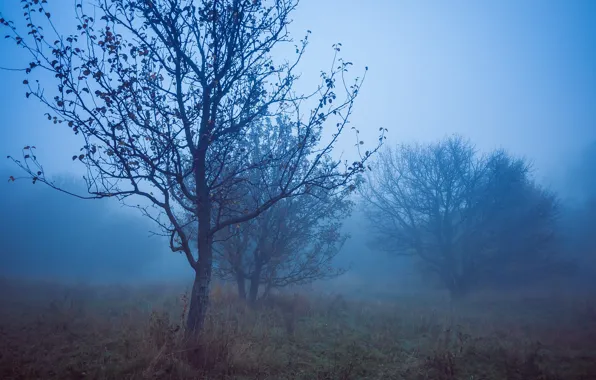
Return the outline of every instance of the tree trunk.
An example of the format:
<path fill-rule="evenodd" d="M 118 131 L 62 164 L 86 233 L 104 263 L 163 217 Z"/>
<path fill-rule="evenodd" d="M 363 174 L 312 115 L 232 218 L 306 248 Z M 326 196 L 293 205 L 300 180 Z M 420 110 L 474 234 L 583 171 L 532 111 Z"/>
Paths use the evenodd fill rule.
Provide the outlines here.
<path fill-rule="evenodd" d="M 454 278 L 448 288 L 449 289 L 451 301 L 456 303 L 464 299 L 468 294 L 469 288 L 464 278 L 460 277 L 456 277 L 458 278 Z"/>
<path fill-rule="evenodd" d="M 265 299 L 269 296 L 272 286 L 271 281 L 271 279 L 267 284 L 264 290 L 262 297 Z"/>
<path fill-rule="evenodd" d="M 190 303 L 187 321 L 186 332 L 188 337 L 196 338 L 203 327 L 209 302 L 210 285 L 212 270 L 212 250 L 211 243 L 208 238 L 199 240 L 199 257 L 195 271 L 195 278 L 191 294 Z"/>
<path fill-rule="evenodd" d="M 186 330 L 187 337 L 196 339 L 203 328 L 209 302 L 210 283 L 212 274 L 212 265 L 213 257 L 212 250 L 211 221 L 211 202 L 209 188 L 206 180 L 207 176 L 206 171 L 206 160 L 208 141 L 204 138 L 200 138 L 198 149 L 193 155 L 194 174 L 197 198 L 196 203 L 196 214 L 198 221 L 197 242 L 198 240 L 198 256 L 195 268 L 195 278 L 191 295 Z M 200 131 L 201 135 L 207 132 L 207 115 L 203 114 Z M 210 100 L 208 91 L 206 94 L 206 101 Z"/>
<path fill-rule="evenodd" d="M 262 264 L 257 260 L 255 263 L 255 268 L 251 276 L 250 286 L 249 293 L 249 301 L 252 306 L 257 302 L 259 288 L 260 284 L 260 280 L 262 268 Z"/>
<path fill-rule="evenodd" d="M 236 279 L 239 297 L 243 300 L 246 300 L 247 295 L 246 294 L 246 284 L 245 275 L 243 271 L 241 270 L 237 270 L 236 273 Z"/>

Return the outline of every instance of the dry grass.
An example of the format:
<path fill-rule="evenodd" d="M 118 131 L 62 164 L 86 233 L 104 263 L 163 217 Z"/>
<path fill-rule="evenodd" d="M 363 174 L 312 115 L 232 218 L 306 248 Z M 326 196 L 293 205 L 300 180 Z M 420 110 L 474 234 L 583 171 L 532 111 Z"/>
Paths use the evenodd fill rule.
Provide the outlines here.
<path fill-rule="evenodd" d="M 213 302 L 205 331 L 199 342 L 184 342 L 182 324 L 186 307 L 183 288 L 170 285 L 129 287 L 107 286 L 72 286 L 3 280 L 0 284 L 0 379 L 358 379 L 517 380 L 596 379 L 596 310 L 592 299 L 586 296 L 548 296 L 504 297 L 490 296 L 478 297 L 454 309 L 442 299 L 433 297 L 396 296 L 392 302 L 369 301 L 365 302 L 347 301 L 340 296 L 279 295 L 261 303 L 257 309 L 249 309 L 225 287 L 215 286 L 212 296 Z"/>

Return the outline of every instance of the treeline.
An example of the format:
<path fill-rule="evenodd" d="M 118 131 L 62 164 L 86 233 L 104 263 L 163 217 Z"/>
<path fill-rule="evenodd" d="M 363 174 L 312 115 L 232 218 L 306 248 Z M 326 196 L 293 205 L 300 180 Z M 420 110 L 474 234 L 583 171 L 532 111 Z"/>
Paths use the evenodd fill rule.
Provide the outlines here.
<path fill-rule="evenodd" d="M 463 297 L 477 289 L 488 287 L 503 289 L 545 283 L 555 279 L 589 279 L 596 270 L 594 256 L 596 241 L 594 237 L 596 192 L 574 206 L 563 200 L 554 191 L 536 182 L 530 162 L 501 149 L 484 153 L 479 152 L 470 141 L 460 136 L 452 136 L 434 143 L 387 146 L 376 157 L 369 171 L 362 176 L 356 194 L 343 194 L 330 197 L 324 192 L 285 200 L 248 223 L 232 226 L 220 234 L 216 245 L 216 275 L 223 279 L 235 281 L 240 295 L 252 302 L 276 288 L 336 277 L 347 269 L 335 267 L 332 262 L 348 238 L 341 228 L 343 221 L 357 207 L 362 209 L 365 218 L 358 227 L 367 230 L 367 240 L 373 252 L 351 253 L 382 258 L 387 255 L 411 256 L 424 280 L 447 289 L 454 298 Z"/>
<path fill-rule="evenodd" d="M 386 259 L 394 256 L 410 256 L 422 280 L 432 286 L 440 286 L 460 298 L 482 287 L 503 289 L 543 283 L 555 278 L 574 282 L 574 285 L 591 286 L 596 272 L 596 187 L 589 172 L 596 166 L 596 145 L 587 150 L 573 172 L 573 202 L 536 182 L 530 163 L 504 150 L 480 153 L 471 141 L 457 135 L 427 144 L 386 145 L 371 163 L 370 171 L 361 176 L 356 187 L 340 192 L 318 188 L 308 194 L 281 200 L 252 220 L 235 224 L 217 232 L 214 241 L 214 276 L 237 285 L 238 294 L 252 304 L 275 290 L 337 277 L 349 270 L 360 273 L 360 264 L 368 262 L 367 280 L 376 281 L 370 276 L 375 271 L 375 261 L 394 266 L 395 283 L 398 283 L 404 261 L 395 262 Z M 107 211 L 105 202 L 86 204 L 85 213 L 81 213 L 81 202 L 42 188 L 23 191 L 2 191 L 6 216 L 2 219 L 3 255 L 0 256 L 4 274 L 120 281 L 127 274 L 142 279 L 149 268 L 156 268 L 162 260 L 170 260 L 152 243 L 145 243 L 149 227 L 131 215 Z M 268 176 L 277 176 L 284 171 L 279 167 L 254 179 L 248 191 L 237 194 L 237 208 L 243 203 L 257 202 L 267 190 Z M 354 242 L 344 227 L 347 217 L 356 222 L 351 228 L 358 228 L 369 249 L 364 249 L 363 242 Z M 169 272 L 161 272 L 168 277 L 186 272 L 178 258 Z M 190 214 L 186 227 L 195 246 L 197 225 Z M 159 271 L 151 269 L 150 277 L 159 278 Z M 81 182 L 66 187 L 80 189 Z M 352 249 L 355 243 L 361 244 L 357 252 Z M 387 267 L 380 276 L 388 277 Z"/>

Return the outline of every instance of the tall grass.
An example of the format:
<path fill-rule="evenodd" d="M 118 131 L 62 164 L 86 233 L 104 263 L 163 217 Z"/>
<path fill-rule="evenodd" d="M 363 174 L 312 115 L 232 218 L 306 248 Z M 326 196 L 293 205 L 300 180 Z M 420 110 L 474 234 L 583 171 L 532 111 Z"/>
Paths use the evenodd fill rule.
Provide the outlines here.
<path fill-rule="evenodd" d="M 197 341 L 185 341 L 184 320 L 188 305 L 188 292 L 181 286 L 161 284 L 132 287 L 69 285 L 3 280 L 0 284 L 0 379 L 424 379 L 455 380 L 505 379 L 512 380 L 596 379 L 596 311 L 593 298 L 586 296 L 552 295 L 501 296 L 484 294 L 454 307 L 442 298 L 398 295 L 389 301 L 354 301 L 338 295 L 277 294 L 251 308 L 237 298 L 230 287 L 215 284 L 212 293 L 212 304 L 203 333 Z"/>

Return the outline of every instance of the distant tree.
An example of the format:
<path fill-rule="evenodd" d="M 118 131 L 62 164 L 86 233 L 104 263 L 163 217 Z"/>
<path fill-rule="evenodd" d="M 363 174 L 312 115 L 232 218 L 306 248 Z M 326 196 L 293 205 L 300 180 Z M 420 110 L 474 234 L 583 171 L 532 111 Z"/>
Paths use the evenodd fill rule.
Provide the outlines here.
<path fill-rule="evenodd" d="M 525 283 L 546 280 L 548 276 L 563 274 L 569 264 L 560 257 L 560 207 L 558 198 L 554 193 L 536 184 L 532 178 L 529 165 L 522 159 L 515 158 L 501 150 L 491 153 L 486 160 L 484 179 L 478 191 L 478 200 L 474 210 L 478 224 L 475 234 L 469 238 L 476 250 L 483 253 L 479 269 L 480 281 L 498 286 L 504 285 L 515 286 Z"/>
<path fill-rule="evenodd" d="M 310 195 L 281 201 L 252 221 L 236 226 L 231 226 L 221 237 L 216 247 L 217 275 L 224 279 L 237 281 L 239 295 L 253 304 L 259 296 L 259 290 L 265 298 L 272 289 L 281 288 L 292 285 L 303 285 L 319 280 L 333 278 L 345 272 L 343 268 L 334 268 L 332 262 L 348 237 L 341 232 L 342 220 L 348 216 L 351 209 L 351 202 L 341 199 L 326 199 L 325 195 Z M 248 281 L 250 285 L 247 292 L 245 287 Z"/>
<path fill-rule="evenodd" d="M 570 165 L 566 186 L 572 198 L 567 200 L 562 225 L 565 238 L 565 248 L 574 259 L 577 266 L 576 279 L 589 283 L 594 287 L 595 283 L 596 267 L 596 142 L 593 142 L 581 151 L 579 159 Z"/>
<path fill-rule="evenodd" d="M 331 263 L 347 237 L 340 233 L 342 220 L 350 214 L 353 204 L 348 198 L 356 186 L 355 182 L 339 191 L 334 187 L 304 185 L 308 188 L 307 194 L 282 200 L 250 221 L 229 226 L 219 231 L 214 237 L 216 275 L 227 280 L 235 280 L 238 285 L 238 291 L 243 299 L 247 296 L 245 285 L 249 281 L 248 300 L 254 304 L 262 287 L 265 295 L 272 289 L 293 285 L 309 283 L 317 280 L 334 277 L 342 273 L 339 269 L 331 269 Z M 254 126 L 244 146 L 249 153 L 245 158 L 245 165 L 259 168 L 250 172 L 248 186 L 239 185 L 235 187 L 234 208 L 251 209 L 270 197 L 271 193 L 276 191 L 275 186 L 289 173 L 287 165 L 283 164 L 264 167 L 258 165 L 264 153 L 272 157 L 277 157 L 300 142 L 292 133 L 291 120 L 280 115 L 275 121 L 268 119 Z M 291 171 L 296 176 L 304 176 L 311 166 L 307 158 Z M 192 231 L 198 222 L 192 213 L 187 219 Z M 225 205 L 220 205 L 216 219 L 227 213 Z M 191 188 L 193 179 L 189 178 Z"/>
<path fill-rule="evenodd" d="M 589 202 L 596 198 L 596 140 L 582 150 L 580 157 L 577 163 L 570 172 L 569 180 L 575 188 L 575 192 L 579 197 L 582 200 Z"/>
<path fill-rule="evenodd" d="M 552 252 L 557 210 L 555 197 L 530 180 L 528 165 L 522 160 L 513 158 L 503 151 L 497 151 L 485 156 L 480 156 L 470 142 L 456 136 L 428 145 L 401 145 L 394 149 L 388 148 L 379 155 L 379 159 L 362 193 L 375 244 L 383 250 L 394 253 L 412 255 L 420 259 L 424 266 L 438 277 L 454 298 L 461 297 L 490 276 L 495 277 L 518 268 L 537 268 Z"/>
<path fill-rule="evenodd" d="M 596 287 L 596 196 L 595 196 L 575 205 L 567 205 L 564 215 L 563 229 L 565 238 L 565 242 L 564 246 L 574 260 L 577 267 L 575 274 L 578 280 L 591 284 L 591 286 Z"/>
<path fill-rule="evenodd" d="M 321 83 L 311 95 L 294 94 L 293 88 L 297 77 L 295 69 L 307 46 L 307 37 L 296 45 L 296 59 L 276 63 L 270 54 L 279 44 L 292 43 L 287 30 L 291 14 L 298 4 L 298 0 L 221 0 L 197 2 L 192 0 L 96 0 L 87 14 L 83 1 L 75 1 L 77 31 L 69 36 L 58 33 L 44 0 L 22 0 L 26 28 L 21 29 L 0 16 L 0 22 L 11 33 L 9 37 L 31 54 L 32 60 L 26 70 L 27 75 L 40 71 L 51 74 L 24 80 L 28 98 L 35 98 L 48 107 L 47 119 L 54 123 L 66 125 L 85 140 L 80 152 L 73 153 L 72 159 L 81 162 L 87 169 L 88 198 L 116 197 L 123 201 L 131 196 L 144 199 L 150 206 L 138 205 L 142 212 L 157 223 L 169 238 L 171 250 L 184 253 L 195 274 L 186 331 L 194 336 L 202 327 L 208 305 L 213 263 L 213 237 L 219 231 L 254 218 L 285 198 L 307 194 L 318 188 L 341 191 L 352 184 L 372 152 L 365 152 L 351 166 L 331 158 L 336 142 L 345 129 L 361 83 L 360 78 L 349 83 L 345 75 L 351 64 L 338 57 L 341 45 L 335 45 L 336 54 L 330 72 L 321 72 Z M 292 141 L 276 140 L 275 124 L 264 139 L 270 144 L 256 161 L 247 144 L 254 130 L 274 115 L 284 115 L 290 120 Z M 252 177 L 273 167 L 283 167 L 283 173 L 258 202 L 249 205 L 236 199 L 250 186 Z M 14 160 L 33 179 L 65 192 L 47 177 L 30 146 L 24 149 L 23 160 Z M 188 214 L 193 215 L 198 246 L 193 250 L 186 223 Z M 325 122 L 334 123 L 328 140 L 322 137 Z M 51 80 L 56 86 L 53 92 L 41 83 Z M 276 149 L 282 143 L 286 149 Z"/>

